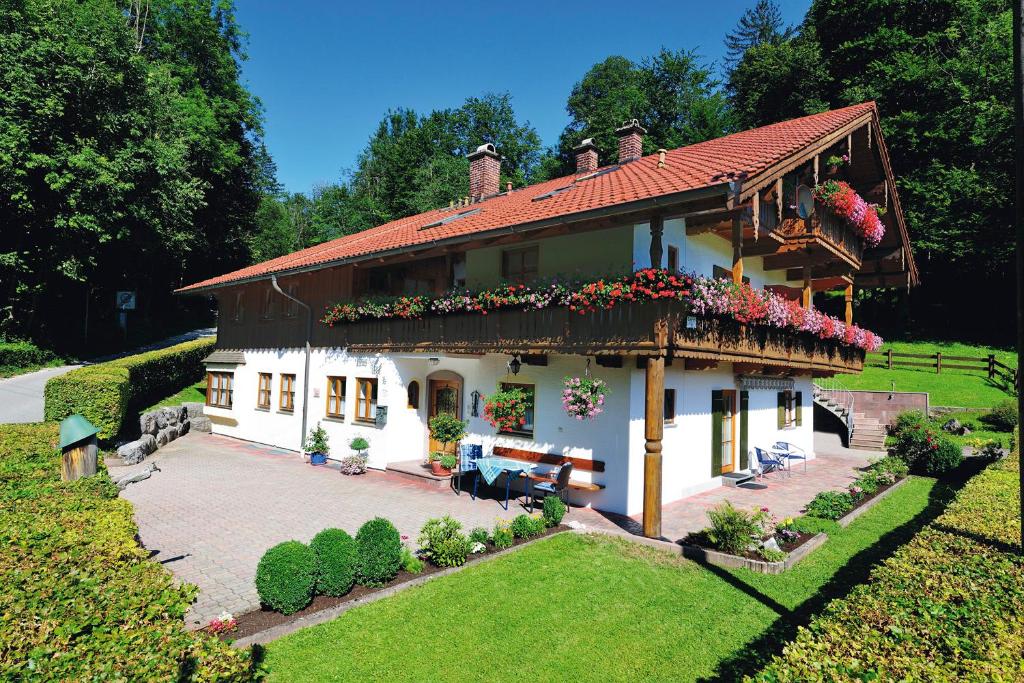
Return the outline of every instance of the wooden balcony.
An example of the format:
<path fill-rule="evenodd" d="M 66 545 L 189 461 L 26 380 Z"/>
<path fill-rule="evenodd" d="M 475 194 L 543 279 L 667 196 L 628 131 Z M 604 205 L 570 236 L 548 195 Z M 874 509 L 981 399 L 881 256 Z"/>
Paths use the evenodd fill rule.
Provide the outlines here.
<path fill-rule="evenodd" d="M 562 353 L 586 355 L 668 355 L 694 361 L 694 367 L 705 367 L 718 361 L 825 372 L 859 372 L 863 367 L 864 352 L 811 337 L 711 319 L 689 318 L 676 301 L 628 305 L 581 315 L 560 307 L 533 311 L 500 311 L 487 314 L 457 314 L 410 320 L 385 320 L 340 324 L 332 328 L 316 325 L 314 346 L 343 347 L 355 352 L 490 353 Z"/>
<path fill-rule="evenodd" d="M 849 225 L 846 221 L 818 204 L 813 215 L 808 220 L 792 216 L 785 217 L 777 231 L 784 236 L 785 242 L 775 253 L 765 258 L 765 268 L 776 269 L 820 265 L 841 262 L 854 271 L 860 269 L 864 255 L 864 240 Z"/>

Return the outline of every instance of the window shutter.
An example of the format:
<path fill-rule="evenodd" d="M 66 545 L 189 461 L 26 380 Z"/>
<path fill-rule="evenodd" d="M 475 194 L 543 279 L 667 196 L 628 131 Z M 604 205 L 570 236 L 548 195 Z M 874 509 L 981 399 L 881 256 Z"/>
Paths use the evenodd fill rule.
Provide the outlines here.
<path fill-rule="evenodd" d="M 784 429 L 786 426 L 786 397 L 785 392 L 778 392 L 777 397 L 777 404 L 778 408 L 777 413 L 777 425 L 778 429 Z"/>
<path fill-rule="evenodd" d="M 723 416 L 723 396 L 721 390 L 714 390 L 712 393 L 711 405 L 712 431 L 711 476 L 719 476 L 722 472 L 722 452 L 723 430 L 722 420 Z"/>
<path fill-rule="evenodd" d="M 796 426 L 802 426 L 802 392 L 795 392 L 795 422 Z"/>
<path fill-rule="evenodd" d="M 740 449 L 739 460 L 739 470 L 747 469 L 749 465 L 748 460 L 748 418 L 749 396 L 748 391 L 741 391 L 739 399 L 740 403 L 740 430 L 739 445 Z"/>

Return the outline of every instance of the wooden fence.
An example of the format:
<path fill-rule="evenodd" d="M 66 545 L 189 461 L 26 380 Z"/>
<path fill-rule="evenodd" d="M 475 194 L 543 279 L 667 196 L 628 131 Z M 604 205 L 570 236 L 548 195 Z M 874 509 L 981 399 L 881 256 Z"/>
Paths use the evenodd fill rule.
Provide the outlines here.
<path fill-rule="evenodd" d="M 964 370 L 985 372 L 989 379 L 1001 379 L 1016 385 L 1017 379 L 1017 369 L 998 361 L 993 353 L 983 357 L 945 355 L 940 352 L 932 354 L 921 354 L 901 353 L 890 350 L 883 353 L 876 353 L 870 354 L 872 360 L 876 360 L 880 357 L 884 365 L 889 369 L 905 367 L 930 368 L 934 369 L 937 374 L 941 374 L 944 370 Z"/>

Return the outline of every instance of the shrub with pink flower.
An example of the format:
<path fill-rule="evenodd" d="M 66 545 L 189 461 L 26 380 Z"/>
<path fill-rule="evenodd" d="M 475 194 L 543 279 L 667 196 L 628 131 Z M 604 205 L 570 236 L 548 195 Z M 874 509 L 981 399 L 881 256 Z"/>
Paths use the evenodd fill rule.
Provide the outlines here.
<path fill-rule="evenodd" d="M 865 201 L 849 184 L 843 181 L 827 180 L 814 188 L 814 198 L 839 216 L 845 219 L 864 240 L 868 246 L 876 246 L 884 236 L 885 228 L 879 216 L 878 207 Z"/>
<path fill-rule="evenodd" d="M 565 377 L 562 398 L 563 407 L 568 415 L 579 420 L 592 419 L 602 412 L 606 396 L 609 392 L 607 383 L 603 380 L 587 376 L 583 377 Z"/>
<path fill-rule="evenodd" d="M 223 612 L 220 616 L 212 619 L 206 627 L 207 631 L 215 635 L 229 632 L 233 630 L 237 627 L 237 621 L 230 612 Z"/>

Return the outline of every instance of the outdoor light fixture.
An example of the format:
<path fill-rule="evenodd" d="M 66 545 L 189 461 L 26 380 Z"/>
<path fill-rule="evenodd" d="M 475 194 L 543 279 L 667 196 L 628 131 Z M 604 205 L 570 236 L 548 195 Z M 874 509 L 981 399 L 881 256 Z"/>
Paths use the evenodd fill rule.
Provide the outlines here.
<path fill-rule="evenodd" d="M 436 357 L 432 357 L 428 359 L 428 361 L 429 365 L 434 366 L 435 366 L 439 365 L 440 361 L 440 359 Z"/>
<path fill-rule="evenodd" d="M 513 355 L 512 359 L 508 363 L 508 368 L 510 372 L 514 375 L 518 375 L 522 365 L 518 355 Z"/>
<path fill-rule="evenodd" d="M 478 390 L 474 390 L 471 394 L 472 403 L 471 404 L 471 417 L 479 417 L 479 406 L 482 395 Z"/>

